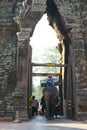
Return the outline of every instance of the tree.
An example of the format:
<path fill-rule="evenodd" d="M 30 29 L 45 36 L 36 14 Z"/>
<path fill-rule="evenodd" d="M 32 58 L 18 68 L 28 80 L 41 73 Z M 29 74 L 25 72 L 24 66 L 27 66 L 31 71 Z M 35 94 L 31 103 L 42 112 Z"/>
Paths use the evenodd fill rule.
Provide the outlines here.
<path fill-rule="evenodd" d="M 59 54 L 57 49 L 55 48 L 57 47 L 48 47 L 50 48 L 45 48 L 42 54 L 40 55 L 39 55 L 35 53 L 33 55 L 33 62 L 38 63 L 54 63 L 59 64 L 60 60 L 60 54 Z M 37 99 L 40 100 L 42 95 L 42 90 L 41 86 L 40 86 L 40 80 L 43 80 L 45 78 L 43 77 L 39 77 L 39 81 L 38 80 L 37 83 L 38 81 L 39 83 L 36 84 L 35 82 L 36 82 L 36 79 L 33 81 L 33 94 L 36 95 Z M 34 67 L 33 70 L 34 74 L 35 72 L 38 73 L 42 73 L 40 72 L 46 73 L 50 73 L 48 74 L 53 73 L 57 73 L 58 71 L 58 67 Z"/>

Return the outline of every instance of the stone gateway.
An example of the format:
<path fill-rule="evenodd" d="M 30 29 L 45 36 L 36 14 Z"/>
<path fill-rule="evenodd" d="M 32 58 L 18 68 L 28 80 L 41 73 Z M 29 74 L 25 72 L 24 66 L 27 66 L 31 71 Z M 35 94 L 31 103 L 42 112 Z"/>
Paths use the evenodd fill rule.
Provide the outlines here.
<path fill-rule="evenodd" d="M 0 120 L 14 120 L 18 111 L 19 115 L 19 120 L 28 120 L 31 116 L 31 111 L 32 105 L 31 107 L 32 98 L 31 100 L 32 92 L 32 65 L 31 61 L 32 55 L 32 49 L 29 43 L 34 30 L 35 26 L 42 16 L 46 13 L 48 17 L 49 23 L 55 31 L 58 39 L 60 40 L 60 44 L 58 44 L 57 48 L 61 55 L 61 65 L 66 63 L 67 67 L 60 67 L 61 78 L 62 82 L 62 90 L 63 112 L 65 117 L 80 120 L 87 120 L 87 1 L 85 0 L 0 0 Z"/>

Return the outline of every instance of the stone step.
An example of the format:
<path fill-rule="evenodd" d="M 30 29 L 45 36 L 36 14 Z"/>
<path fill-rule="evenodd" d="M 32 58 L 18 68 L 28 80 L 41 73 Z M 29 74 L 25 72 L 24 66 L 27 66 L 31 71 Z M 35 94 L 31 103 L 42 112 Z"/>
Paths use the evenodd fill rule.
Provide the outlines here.
<path fill-rule="evenodd" d="M 15 111 L 5 111 L 5 116 L 8 117 L 15 117 Z"/>
<path fill-rule="evenodd" d="M 78 112 L 78 119 L 81 120 L 87 120 L 87 112 Z"/>
<path fill-rule="evenodd" d="M 13 121 L 14 120 L 13 117 L 0 117 L 0 121 Z"/>
<path fill-rule="evenodd" d="M 5 115 L 5 111 L 1 110 L 0 111 L 0 117 L 4 117 Z"/>
<path fill-rule="evenodd" d="M 6 121 L 10 120 L 14 120 L 15 118 L 15 111 L 6 111 L 0 110 L 0 119 L 1 121 L 5 121 L 6 119 Z"/>

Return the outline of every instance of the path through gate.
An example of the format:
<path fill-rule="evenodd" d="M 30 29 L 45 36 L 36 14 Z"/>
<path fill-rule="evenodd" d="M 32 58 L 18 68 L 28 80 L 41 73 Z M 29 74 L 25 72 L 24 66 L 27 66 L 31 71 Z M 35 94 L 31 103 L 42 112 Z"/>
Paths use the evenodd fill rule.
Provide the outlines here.
<path fill-rule="evenodd" d="M 32 98 L 32 76 L 47 76 L 50 74 L 46 73 L 34 73 L 33 74 L 32 69 L 34 66 L 53 67 L 60 67 L 63 71 L 62 67 L 67 71 L 63 72 L 64 74 L 64 78 L 62 74 L 63 73 L 57 74 L 59 73 L 53 74 L 52 75 L 62 75 L 60 76 L 64 81 L 61 88 L 64 88 L 61 91 L 63 90 L 64 92 L 63 99 L 64 97 L 63 101 L 64 99 L 67 108 L 67 112 L 65 112 L 69 117 L 69 115 L 72 116 L 73 114 L 72 115 L 72 109 L 74 109 L 74 112 L 73 113 L 75 113 L 75 108 L 74 97 L 73 99 L 74 95 L 73 93 L 74 91 L 73 78 L 72 74 L 73 74 L 71 66 L 67 66 L 66 64 L 61 64 L 47 63 L 43 64 L 45 63 L 40 64 L 42 63 L 33 63 L 31 62 L 32 56 L 32 49 L 30 45 L 28 44 L 26 40 L 24 41 L 19 42 L 18 46 L 17 61 L 17 86 L 19 87 L 18 90 L 23 89 L 24 91 L 24 87 L 22 86 L 25 86 L 25 92 L 23 92 L 22 96 L 24 100 L 25 104 L 23 104 L 23 113 L 26 105 L 27 110 L 25 110 L 26 116 L 27 119 L 28 117 L 31 118 L 32 116 L 32 112 L 31 114 L 32 109 L 32 105 L 31 104 L 32 100 L 31 96 Z M 20 100 L 18 105 L 20 106 Z M 28 116 L 27 118 L 27 113 L 28 115 Z M 27 112 L 28 110 L 28 113 Z"/>
<path fill-rule="evenodd" d="M 32 76 L 49 76 L 47 75 L 59 76 L 59 79 L 62 80 L 62 74 L 60 73 L 33 73 L 32 70 L 33 67 L 37 66 L 42 67 L 40 66 L 45 67 L 67 67 L 67 65 L 65 64 L 61 64 L 47 63 L 31 63 L 31 61 L 29 61 L 29 78 L 28 85 L 29 83 L 28 89 L 28 93 L 29 91 L 28 96 L 28 108 L 29 118 L 33 117 L 32 116 L 32 104 L 31 106 L 32 100 Z M 62 95 L 62 84 L 60 84 L 59 87 L 61 95 Z M 63 106 L 63 103 L 62 104 Z"/>

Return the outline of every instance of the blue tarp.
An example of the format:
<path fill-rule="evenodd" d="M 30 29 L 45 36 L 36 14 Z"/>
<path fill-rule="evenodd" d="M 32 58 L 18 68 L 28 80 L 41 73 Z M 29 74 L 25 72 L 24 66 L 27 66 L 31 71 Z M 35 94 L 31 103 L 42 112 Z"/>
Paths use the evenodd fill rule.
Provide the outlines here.
<path fill-rule="evenodd" d="M 53 87 L 61 84 L 61 82 L 56 79 L 58 78 L 55 78 L 51 80 L 48 79 L 39 81 L 41 82 L 41 87 L 44 87 L 48 85 L 48 86 L 52 88 Z"/>
<path fill-rule="evenodd" d="M 52 82 L 47 81 L 47 86 L 49 86 L 51 88 L 55 87 L 54 86 Z"/>

